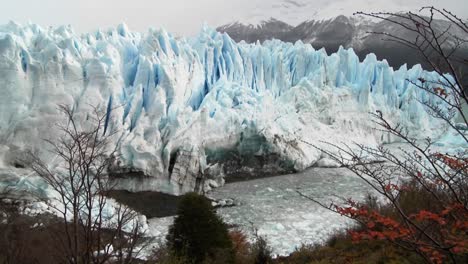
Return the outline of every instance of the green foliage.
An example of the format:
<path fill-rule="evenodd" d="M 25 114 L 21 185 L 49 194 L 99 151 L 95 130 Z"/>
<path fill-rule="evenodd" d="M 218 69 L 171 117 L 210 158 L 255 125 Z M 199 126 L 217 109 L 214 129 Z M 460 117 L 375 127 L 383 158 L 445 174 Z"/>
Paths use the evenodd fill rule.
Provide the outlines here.
<path fill-rule="evenodd" d="M 170 229 L 167 237 L 169 249 L 177 256 L 185 256 L 189 263 L 234 263 L 234 254 L 232 242 L 229 237 L 227 227 L 217 215 L 211 205 L 210 201 L 203 196 L 194 193 L 190 193 L 183 196 L 179 204 L 178 213 Z"/>

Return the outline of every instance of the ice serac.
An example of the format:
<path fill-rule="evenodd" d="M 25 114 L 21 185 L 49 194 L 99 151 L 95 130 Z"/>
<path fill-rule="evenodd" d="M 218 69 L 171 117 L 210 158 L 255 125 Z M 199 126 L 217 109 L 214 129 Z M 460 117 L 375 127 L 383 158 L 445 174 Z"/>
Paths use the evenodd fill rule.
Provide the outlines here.
<path fill-rule="evenodd" d="M 132 190 L 156 190 L 178 194 L 193 190 L 204 190 L 224 184 L 223 177 L 233 171 L 232 166 L 260 166 L 264 169 L 302 170 L 315 164 L 331 164 L 326 156 L 309 144 L 318 144 L 322 141 L 363 143 L 372 145 L 395 140 L 374 130 L 368 113 L 379 110 L 393 122 L 399 122 L 409 131 L 421 137 L 443 135 L 447 128 L 427 114 L 419 102 L 428 100 L 439 103 L 436 98 L 427 95 L 408 81 L 428 80 L 424 84 L 442 80 L 436 73 L 424 71 L 418 65 L 408 70 L 405 65 L 396 71 L 384 61 L 378 61 L 372 53 L 361 63 L 352 49 L 342 49 L 328 56 L 324 50 L 315 50 L 312 46 L 298 42 L 294 44 L 274 40 L 259 44 L 236 43 L 229 36 L 204 27 L 198 36 L 192 39 L 177 38 L 163 30 L 151 30 L 144 34 L 132 32 L 123 24 L 114 29 L 83 35 L 76 34 L 71 27 L 45 28 L 32 24 L 24 26 L 11 23 L 0 27 L 0 164 L 4 171 L 28 166 L 21 163 L 25 151 L 31 150 L 40 152 L 53 163 L 53 157 L 48 157 L 47 146 L 39 138 L 54 138 L 58 134 L 50 127 L 63 119 L 57 110 L 57 103 L 72 106 L 77 118 L 87 118 L 93 105 L 107 111 L 105 132 L 117 132 L 118 136 L 114 143 L 119 145 L 119 159 L 112 169 L 121 188 Z"/>

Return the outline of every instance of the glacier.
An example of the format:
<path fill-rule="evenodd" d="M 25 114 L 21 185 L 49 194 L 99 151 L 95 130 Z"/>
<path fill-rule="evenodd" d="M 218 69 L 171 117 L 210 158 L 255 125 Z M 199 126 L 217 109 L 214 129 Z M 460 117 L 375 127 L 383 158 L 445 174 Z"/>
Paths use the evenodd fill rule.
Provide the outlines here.
<path fill-rule="evenodd" d="M 233 155 L 244 156 L 244 162 L 252 157 L 269 156 L 282 167 L 296 171 L 302 171 L 314 165 L 333 166 L 333 162 L 312 145 L 323 146 L 322 142 L 345 143 L 355 142 L 372 146 L 396 141 L 389 135 L 376 130 L 369 113 L 379 111 L 392 122 L 399 123 L 413 135 L 422 138 L 446 138 L 449 131 L 445 124 L 429 115 L 420 102 L 427 101 L 443 106 L 439 99 L 424 92 L 407 80 L 419 83 L 446 82 L 438 73 L 425 71 L 418 65 L 408 69 L 405 64 L 395 71 L 385 60 L 380 61 L 371 53 L 361 62 L 352 49 L 341 49 L 330 56 L 324 49 L 318 50 L 303 42 L 287 43 L 275 40 L 251 44 L 234 42 L 227 34 L 221 34 L 206 26 L 194 38 L 178 38 L 162 29 L 151 29 L 146 33 L 131 32 L 124 23 L 112 29 L 83 34 L 75 33 L 71 26 L 43 28 L 34 24 L 21 25 L 11 22 L 0 26 L 0 177 L 5 184 L 34 188 L 32 176 L 23 158 L 27 151 L 38 152 L 53 165 L 54 159 L 43 139 L 53 139 L 58 136 L 52 125 L 64 121 L 57 108 L 58 103 L 71 106 L 77 118 L 88 118 L 94 105 L 106 110 L 107 118 L 104 130 L 116 132 L 119 158 L 113 168 L 119 188 L 135 191 L 149 190 L 177 194 L 193 191 L 205 191 L 224 184 L 223 162 Z"/>

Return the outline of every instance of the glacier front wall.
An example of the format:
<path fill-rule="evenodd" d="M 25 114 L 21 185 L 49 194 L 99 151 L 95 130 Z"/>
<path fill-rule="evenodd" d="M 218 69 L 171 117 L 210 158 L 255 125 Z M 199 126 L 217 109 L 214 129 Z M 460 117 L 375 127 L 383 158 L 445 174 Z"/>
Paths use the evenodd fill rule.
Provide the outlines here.
<path fill-rule="evenodd" d="M 15 172 L 22 155 L 29 150 L 38 151 L 53 164 L 53 157 L 42 139 L 53 139 L 59 137 L 53 125 L 64 120 L 57 110 L 58 103 L 72 106 L 78 118 L 86 118 L 94 105 L 106 110 L 110 120 L 106 124 L 106 131 L 118 131 L 114 144 L 119 144 L 120 159 L 116 165 L 117 170 L 141 176 L 122 178 L 120 187 L 131 190 L 157 190 L 177 194 L 200 188 L 198 178 L 211 169 L 214 175 L 223 173 L 207 162 L 207 151 L 235 149 L 245 137 L 260 136 L 264 142 L 257 147 L 255 155 L 274 153 L 292 164 L 296 170 L 302 170 L 324 160 L 325 156 L 307 143 L 320 145 L 322 141 L 350 143 L 354 142 L 372 145 L 393 141 L 390 137 L 374 130 L 368 113 L 379 110 L 393 122 L 398 122 L 421 137 L 441 135 L 446 130 L 442 124 L 428 115 L 419 101 L 438 101 L 405 80 L 441 81 L 436 73 L 424 71 L 419 65 L 407 70 L 405 65 L 396 71 L 370 53 L 362 63 L 351 49 L 342 49 L 331 55 L 300 42 L 293 44 L 274 40 L 259 44 L 236 43 L 227 35 L 205 27 L 194 39 L 178 39 L 163 30 L 151 30 L 145 34 L 130 32 L 123 24 L 111 30 L 82 35 L 75 34 L 70 27 L 44 29 L 36 25 L 23 26 L 10 23 L 0 27 L 0 167 Z M 220 182 L 215 178 L 211 186 Z"/>

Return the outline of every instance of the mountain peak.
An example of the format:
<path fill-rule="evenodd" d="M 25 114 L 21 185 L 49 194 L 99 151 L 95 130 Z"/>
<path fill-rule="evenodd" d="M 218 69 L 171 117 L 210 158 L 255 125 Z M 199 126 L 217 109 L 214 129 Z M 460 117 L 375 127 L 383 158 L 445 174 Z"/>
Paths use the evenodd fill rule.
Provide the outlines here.
<path fill-rule="evenodd" d="M 249 3 L 249 8 L 245 8 L 243 15 L 236 22 L 246 25 L 250 25 L 254 26 L 261 25 L 273 19 L 277 19 L 285 23 L 295 26 L 309 19 L 317 21 L 324 20 L 334 19 L 338 17 L 351 17 L 354 13 L 359 11 L 374 12 L 386 12 L 417 11 L 420 7 L 439 3 L 435 0 L 413 0 L 411 1 L 397 0 L 316 0 L 312 1 L 308 0 L 251 0 Z"/>

